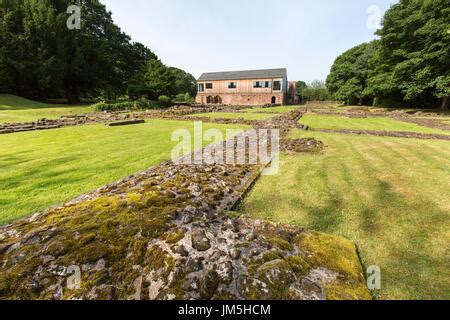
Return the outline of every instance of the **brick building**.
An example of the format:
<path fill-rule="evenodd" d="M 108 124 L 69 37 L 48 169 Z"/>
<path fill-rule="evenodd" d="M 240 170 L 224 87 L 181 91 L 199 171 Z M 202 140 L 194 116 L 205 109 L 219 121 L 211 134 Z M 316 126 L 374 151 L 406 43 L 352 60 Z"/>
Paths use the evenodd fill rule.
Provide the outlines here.
<path fill-rule="evenodd" d="M 287 102 L 288 85 L 287 73 L 287 69 L 270 69 L 268 70 L 256 70 L 227 72 L 205 73 L 198 79 L 198 93 L 196 97 L 196 102 L 203 104 L 249 105 L 284 104 Z"/>

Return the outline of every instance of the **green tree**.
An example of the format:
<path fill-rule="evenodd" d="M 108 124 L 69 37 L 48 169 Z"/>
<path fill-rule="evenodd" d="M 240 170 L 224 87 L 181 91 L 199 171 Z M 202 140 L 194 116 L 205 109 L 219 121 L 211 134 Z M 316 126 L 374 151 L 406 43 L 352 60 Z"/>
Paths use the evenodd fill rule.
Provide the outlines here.
<path fill-rule="evenodd" d="M 131 43 L 129 37 L 114 24 L 110 12 L 106 11 L 105 6 L 97 1 L 81 0 L 76 3 L 82 7 L 82 24 L 80 30 L 68 30 L 66 23 L 68 18 L 67 9 L 73 2 L 68 0 L 0 0 L 0 84 L 11 92 L 19 95 L 42 99 L 65 96 L 70 102 L 77 102 L 80 96 L 103 95 L 113 100 L 117 95 L 125 94 L 128 86 L 127 82 L 146 65 L 148 60 L 157 58 L 147 47 L 137 43 Z"/>
<path fill-rule="evenodd" d="M 144 83 L 146 92 L 149 99 L 153 100 L 157 100 L 161 96 L 173 96 L 176 92 L 175 83 L 176 79 L 171 69 L 165 65 L 159 60 L 155 60 L 153 59 L 148 62 L 143 78 Z"/>
<path fill-rule="evenodd" d="M 170 69 L 174 76 L 175 80 L 175 86 L 174 90 L 176 94 L 184 93 L 188 93 L 192 96 L 195 96 L 197 92 L 197 84 L 196 80 L 194 76 L 180 69 L 172 67 L 168 68 Z"/>
<path fill-rule="evenodd" d="M 306 90 L 308 86 L 306 82 L 302 81 L 297 81 L 296 83 L 297 93 L 299 97 L 300 97 L 302 101 L 306 100 L 306 98 L 304 94 L 304 90 Z"/>
<path fill-rule="evenodd" d="M 345 52 L 336 59 L 326 80 L 326 85 L 330 92 L 333 93 L 336 99 L 350 105 L 353 104 L 371 104 L 373 99 L 372 96 L 363 91 L 366 89 L 370 68 L 369 61 L 373 56 L 376 49 L 376 42 L 365 43 L 355 47 Z"/>
<path fill-rule="evenodd" d="M 325 82 L 319 80 L 315 80 L 309 84 L 308 83 L 306 88 L 302 90 L 302 98 L 308 101 L 322 101 L 333 100 L 333 96 L 332 95 L 328 90 L 325 84 Z"/>
<path fill-rule="evenodd" d="M 369 76 L 368 84 L 365 93 L 376 97 L 378 102 L 393 101 L 399 103 L 405 102 L 410 105 L 425 106 L 436 106 L 440 104 L 438 99 L 442 99 L 442 106 L 448 108 L 449 93 L 448 89 L 450 73 L 450 34 L 449 30 L 450 8 L 448 0 L 401 0 L 398 4 L 394 5 L 386 12 L 383 22 L 383 27 L 377 33 L 380 37 L 378 49 L 372 58 L 371 63 L 374 69 Z"/>

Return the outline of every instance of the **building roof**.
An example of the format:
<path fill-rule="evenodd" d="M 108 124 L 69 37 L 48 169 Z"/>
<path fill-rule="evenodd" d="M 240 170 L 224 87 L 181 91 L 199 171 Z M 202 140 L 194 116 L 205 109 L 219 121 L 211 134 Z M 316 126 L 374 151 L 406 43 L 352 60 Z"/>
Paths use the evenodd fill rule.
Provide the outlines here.
<path fill-rule="evenodd" d="M 201 75 L 198 81 L 204 81 L 227 80 L 239 80 L 254 79 L 277 78 L 287 78 L 287 68 L 282 68 L 280 69 L 253 70 L 241 71 L 221 72 L 205 73 Z"/>

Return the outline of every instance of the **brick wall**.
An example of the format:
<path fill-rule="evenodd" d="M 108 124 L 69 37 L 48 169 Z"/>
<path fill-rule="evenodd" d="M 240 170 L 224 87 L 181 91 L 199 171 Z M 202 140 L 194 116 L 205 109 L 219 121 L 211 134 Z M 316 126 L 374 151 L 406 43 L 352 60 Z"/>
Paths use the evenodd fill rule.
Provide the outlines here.
<path fill-rule="evenodd" d="M 203 93 L 198 93 L 196 99 L 196 103 L 203 104 L 207 104 L 207 98 L 210 97 L 214 98 L 216 97 L 220 97 L 219 102 L 220 104 L 235 105 L 264 105 L 272 103 L 272 98 L 275 97 L 275 104 L 285 104 L 285 97 L 284 93 L 279 92 L 277 93 L 260 93 L 256 94 L 248 93 L 241 94 L 235 93 L 223 93 L 219 94 Z"/>

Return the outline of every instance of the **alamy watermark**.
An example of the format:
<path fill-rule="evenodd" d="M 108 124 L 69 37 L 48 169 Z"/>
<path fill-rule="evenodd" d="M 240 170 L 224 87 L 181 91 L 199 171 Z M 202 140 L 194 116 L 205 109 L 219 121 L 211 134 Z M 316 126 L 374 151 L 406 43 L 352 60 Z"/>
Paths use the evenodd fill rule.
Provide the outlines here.
<path fill-rule="evenodd" d="M 367 285 L 368 289 L 373 291 L 377 290 L 381 290 L 382 283 L 381 272 L 381 268 L 378 266 L 369 266 L 366 271 L 367 279 Z"/>
<path fill-rule="evenodd" d="M 70 15 L 66 23 L 68 29 L 71 30 L 77 30 L 81 29 L 81 6 L 77 5 L 70 5 L 67 9 L 67 14 L 69 14 Z"/>
<path fill-rule="evenodd" d="M 277 129 L 254 129 L 245 131 L 238 129 L 227 129 L 224 135 L 220 129 L 213 129 L 203 130 L 203 123 L 197 120 L 194 124 L 193 137 L 190 130 L 186 129 L 179 129 L 174 131 L 172 135 L 172 141 L 179 143 L 172 149 L 172 161 L 177 164 L 182 165 L 222 164 L 233 165 L 262 165 L 266 167 L 261 174 L 265 175 L 274 175 L 279 172 L 280 158 L 279 159 L 280 147 L 280 131 Z M 204 149 L 203 142 L 212 143 Z"/>
<path fill-rule="evenodd" d="M 79 0 L 74 3 L 68 6 L 66 12 L 69 16 L 66 22 L 66 25 L 69 30 L 80 30 L 81 28 L 82 7 L 81 0 Z M 96 4 L 100 3 L 99 2 L 98 0 L 89 0 L 89 2 Z"/>
<path fill-rule="evenodd" d="M 64 267 L 60 266 L 56 267 L 55 268 L 52 273 L 57 276 L 63 277 L 67 277 L 66 282 L 66 288 L 69 290 L 77 290 L 81 289 L 81 268 L 77 265 L 72 265 L 68 267 Z M 64 290 L 63 288 L 60 289 Z"/>

